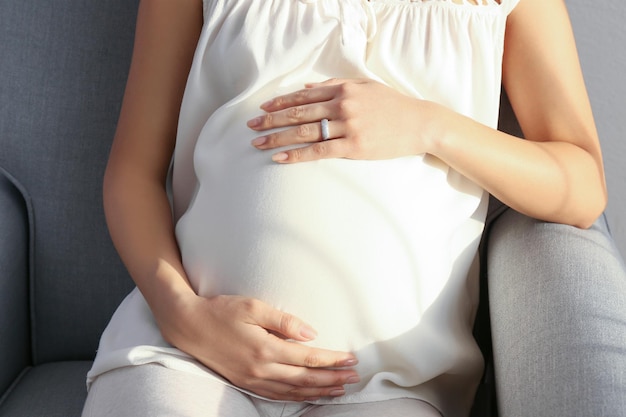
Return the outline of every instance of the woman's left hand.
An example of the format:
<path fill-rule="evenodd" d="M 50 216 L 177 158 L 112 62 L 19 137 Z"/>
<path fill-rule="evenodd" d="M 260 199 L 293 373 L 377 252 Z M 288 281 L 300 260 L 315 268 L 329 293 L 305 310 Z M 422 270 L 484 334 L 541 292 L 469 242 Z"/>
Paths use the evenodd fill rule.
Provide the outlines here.
<path fill-rule="evenodd" d="M 254 139 L 251 144 L 259 149 L 265 150 L 300 144 L 306 145 L 273 154 L 273 160 L 282 163 L 293 163 L 327 158 L 372 159 L 387 159 L 410 155 L 416 155 L 428 152 L 432 139 L 438 132 L 437 121 L 442 119 L 434 114 L 444 108 L 433 103 L 409 97 L 381 83 L 367 79 L 331 79 L 321 83 L 307 84 L 305 89 L 277 97 L 260 106 L 266 113 L 249 121 L 247 126 L 259 132 L 285 127 L 285 129 L 265 134 Z M 328 139 L 323 140 L 321 122 L 324 118 L 328 120 Z"/>

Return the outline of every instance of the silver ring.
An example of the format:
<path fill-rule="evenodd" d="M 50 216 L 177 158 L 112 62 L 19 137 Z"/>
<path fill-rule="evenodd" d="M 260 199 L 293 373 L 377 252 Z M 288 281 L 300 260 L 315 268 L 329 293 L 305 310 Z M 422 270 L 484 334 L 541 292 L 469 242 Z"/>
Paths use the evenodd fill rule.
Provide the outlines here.
<path fill-rule="evenodd" d="M 322 140 L 327 140 L 330 138 L 329 127 L 329 120 L 327 119 L 322 119 L 320 122 L 321 126 L 321 130 Z"/>

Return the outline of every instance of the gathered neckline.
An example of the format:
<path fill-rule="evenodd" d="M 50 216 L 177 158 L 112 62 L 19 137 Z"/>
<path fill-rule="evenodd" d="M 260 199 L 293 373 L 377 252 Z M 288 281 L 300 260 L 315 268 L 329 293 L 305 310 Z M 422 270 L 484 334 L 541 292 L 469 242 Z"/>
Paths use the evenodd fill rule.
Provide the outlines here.
<path fill-rule="evenodd" d="M 502 5 L 501 0 L 477 0 L 477 4 L 469 0 L 365 0 L 368 2 L 373 4 L 378 3 L 387 3 L 391 4 L 396 3 L 410 3 L 417 6 L 429 6 L 436 5 L 465 8 L 474 8 L 478 9 L 499 7 Z"/>

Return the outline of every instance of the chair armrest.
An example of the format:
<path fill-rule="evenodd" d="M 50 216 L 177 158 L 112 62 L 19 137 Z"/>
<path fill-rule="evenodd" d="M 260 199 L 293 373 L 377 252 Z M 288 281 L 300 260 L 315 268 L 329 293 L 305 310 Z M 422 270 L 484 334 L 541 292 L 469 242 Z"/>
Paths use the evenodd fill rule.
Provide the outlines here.
<path fill-rule="evenodd" d="M 487 243 L 487 270 L 497 397 L 501 417 L 524 415 L 533 416 L 545 415 L 590 416 L 599 414 L 621 416 L 626 408 L 626 281 L 626 269 L 609 233 L 605 218 L 601 217 L 589 230 L 583 230 L 569 226 L 538 221 L 508 209 L 492 224 Z"/>
<path fill-rule="evenodd" d="M 30 362 L 30 339 L 28 283 L 28 249 L 29 235 L 27 203 L 12 177 L 0 168 L 0 365 L 0 398 L 24 367 L 28 366 Z"/>

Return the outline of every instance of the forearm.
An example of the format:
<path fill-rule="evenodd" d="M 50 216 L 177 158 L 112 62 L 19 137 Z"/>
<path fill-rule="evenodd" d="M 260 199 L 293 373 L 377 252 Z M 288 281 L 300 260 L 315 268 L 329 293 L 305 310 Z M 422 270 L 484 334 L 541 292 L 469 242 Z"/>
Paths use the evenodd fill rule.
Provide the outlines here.
<path fill-rule="evenodd" d="M 185 274 L 175 237 L 171 211 L 163 183 L 144 177 L 130 170 L 108 170 L 104 184 L 104 200 L 106 217 L 111 236 L 118 252 L 133 279 L 159 320 L 161 311 L 173 313 L 172 304 L 193 293 Z"/>
<path fill-rule="evenodd" d="M 604 209 L 606 202 L 606 193 L 602 168 L 592 153 L 572 143 L 564 141 L 532 141 L 520 139 L 488 127 L 460 115 L 450 114 L 443 124 L 447 128 L 433 140 L 431 153 L 465 176 L 477 183 L 510 207 L 532 217 L 555 222 L 571 224 L 580 227 L 589 227 Z"/>

